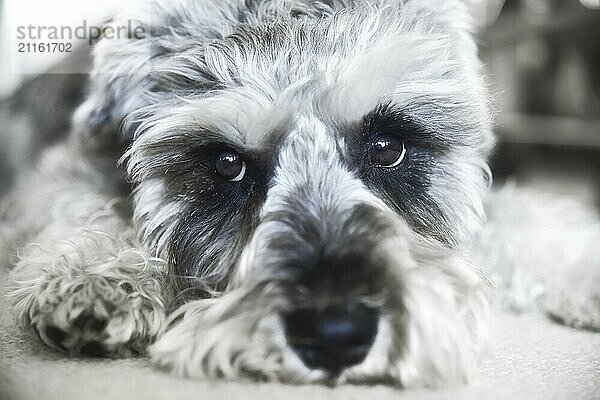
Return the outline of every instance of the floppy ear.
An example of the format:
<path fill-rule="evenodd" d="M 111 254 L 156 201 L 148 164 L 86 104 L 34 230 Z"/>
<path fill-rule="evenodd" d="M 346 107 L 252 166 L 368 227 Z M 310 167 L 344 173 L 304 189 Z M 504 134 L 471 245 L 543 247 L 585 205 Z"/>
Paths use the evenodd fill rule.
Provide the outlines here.
<path fill-rule="evenodd" d="M 420 10 L 425 14 L 430 16 L 434 22 L 450 31 L 473 33 L 482 22 L 481 17 L 482 10 L 486 9 L 487 0 L 405 0 L 406 4 Z"/>
<path fill-rule="evenodd" d="M 451 40 L 448 42 L 449 50 L 453 50 L 453 55 L 458 59 L 466 61 L 464 65 L 479 66 L 478 49 L 475 39 L 475 34 L 482 24 L 481 7 L 485 7 L 487 0 L 404 0 L 404 6 L 410 9 L 410 14 L 421 21 L 427 24 L 431 24 L 432 31 L 441 33 L 452 36 Z"/>
<path fill-rule="evenodd" d="M 168 70 L 170 61 L 178 53 L 185 50 L 187 45 L 226 35 L 237 18 L 237 11 L 226 7 L 230 2 L 224 2 L 222 7 L 209 6 L 208 2 L 189 0 L 177 0 L 166 2 L 146 1 L 135 1 L 135 7 L 126 6 L 103 28 L 104 36 L 94 47 L 94 66 L 90 76 L 90 86 L 86 99 L 74 114 L 73 125 L 79 136 L 91 139 L 101 139 L 108 135 L 113 136 L 119 134 L 121 123 L 130 113 L 147 105 L 156 97 L 160 83 L 154 73 L 157 69 Z M 129 140 L 128 133 L 123 132 L 122 139 Z"/>
<path fill-rule="evenodd" d="M 78 135 L 88 139 L 101 139 L 109 135 L 117 134 L 122 121 L 129 111 L 144 106 L 146 91 L 151 90 L 152 85 L 147 76 L 153 59 L 151 46 L 147 39 L 138 39 L 130 36 L 131 32 L 127 32 L 127 37 L 119 39 L 102 39 L 96 46 L 94 50 L 94 67 L 90 76 L 90 82 L 89 91 L 85 100 L 74 114 L 73 125 Z M 107 27 L 117 27 L 116 20 L 107 25 Z"/>

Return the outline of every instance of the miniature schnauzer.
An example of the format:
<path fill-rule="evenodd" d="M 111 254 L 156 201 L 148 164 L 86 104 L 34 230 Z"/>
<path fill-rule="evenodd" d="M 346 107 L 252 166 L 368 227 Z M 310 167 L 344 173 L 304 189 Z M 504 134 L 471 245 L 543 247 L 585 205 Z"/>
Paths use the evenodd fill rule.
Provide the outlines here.
<path fill-rule="evenodd" d="M 472 32 L 473 25 L 467 0 L 153 0 L 127 7 L 107 25 L 112 30 L 133 20 L 146 34 L 117 40 L 101 39 L 94 49 L 95 62 L 85 99 L 73 114 L 72 129 L 64 139 L 43 149 L 34 168 L 19 168 L 13 191 L 4 201 L 2 233 L 5 254 L 12 258 L 8 296 L 18 323 L 48 345 L 66 353 L 118 356 L 147 353 L 156 365 L 189 377 L 253 378 L 291 382 L 387 382 L 405 387 L 445 385 L 465 381 L 475 372 L 486 335 L 493 285 L 502 303 L 517 309 L 536 308 L 569 326 L 600 330 L 600 230 L 597 215 L 576 203 L 510 188 L 490 192 L 491 174 L 486 162 L 493 147 L 490 105 Z"/>

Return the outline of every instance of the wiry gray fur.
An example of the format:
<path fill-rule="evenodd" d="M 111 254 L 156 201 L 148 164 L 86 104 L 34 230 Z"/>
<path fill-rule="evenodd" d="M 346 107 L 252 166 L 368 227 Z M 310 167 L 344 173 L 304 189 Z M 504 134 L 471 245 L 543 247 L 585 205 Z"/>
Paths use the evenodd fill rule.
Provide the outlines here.
<path fill-rule="evenodd" d="M 326 371 L 307 368 L 285 342 L 280 315 L 300 305 L 317 307 L 341 299 L 356 299 L 383 310 L 376 339 L 366 359 L 335 377 L 338 382 L 388 381 L 405 386 L 437 386 L 467 380 L 474 372 L 485 340 L 490 290 L 483 269 L 493 264 L 492 278 L 512 298 L 527 297 L 527 306 L 540 305 L 567 324 L 600 330 L 598 251 L 589 245 L 579 248 L 579 256 L 561 258 L 561 271 L 581 271 L 569 284 L 582 289 L 572 296 L 570 287 L 543 275 L 548 258 L 530 256 L 536 249 L 536 227 L 528 227 L 526 256 L 506 250 L 514 228 L 504 216 L 485 224 L 484 201 L 491 179 L 486 162 L 493 143 L 487 97 L 474 44 L 466 1 L 398 0 L 179 0 L 166 2 L 148 1 L 129 6 L 111 22 L 117 27 L 127 20 L 137 20 L 149 33 L 144 39 L 102 40 L 95 49 L 95 65 L 87 98 L 75 114 L 70 138 L 44 153 L 36 170 L 24 173 L 5 208 L 4 240 L 7 249 L 22 246 L 12 273 L 11 297 L 16 318 L 48 344 L 71 353 L 100 351 L 119 356 L 142 350 L 157 339 L 148 352 L 155 362 L 185 376 L 234 378 L 246 375 L 296 382 L 317 382 L 330 379 Z M 360 163 L 361 142 L 370 122 L 387 113 L 403 120 L 414 145 L 402 172 L 378 172 Z M 213 145 L 232 147 L 249 158 L 248 178 L 241 183 L 219 182 L 211 171 L 204 152 Z M 588 241 L 600 237 L 598 222 L 563 221 L 575 233 L 584 225 Z M 530 276 L 534 283 L 518 290 L 520 276 Z M 130 189 L 116 167 L 118 158 L 125 167 Z M 562 241 L 562 227 L 553 241 L 543 241 L 542 246 Z M 533 209 L 547 218 L 545 205 Z M 518 260 L 534 260 L 536 265 L 524 265 Z M 565 212 L 580 212 L 572 204 Z M 504 192 L 497 199 L 513 198 Z"/>

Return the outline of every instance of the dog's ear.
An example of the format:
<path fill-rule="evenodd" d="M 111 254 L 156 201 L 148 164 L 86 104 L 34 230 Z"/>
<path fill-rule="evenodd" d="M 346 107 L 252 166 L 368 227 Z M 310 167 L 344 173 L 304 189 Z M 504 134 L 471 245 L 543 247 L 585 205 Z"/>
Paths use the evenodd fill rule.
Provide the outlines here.
<path fill-rule="evenodd" d="M 97 140 L 117 134 L 123 119 L 131 109 L 143 107 L 145 91 L 151 89 L 150 84 L 147 80 L 147 74 L 153 58 L 153 51 L 150 41 L 144 38 L 140 39 L 131 37 L 131 32 L 127 32 L 126 37 L 122 38 L 104 38 L 94 47 L 94 67 L 90 76 L 90 83 L 86 98 L 74 114 L 73 123 L 75 131 L 81 138 Z M 117 28 L 117 21 L 105 25 L 104 30 Z"/>
<path fill-rule="evenodd" d="M 409 14 L 414 16 L 418 20 L 431 26 L 432 31 L 441 33 L 451 36 L 452 40 L 448 44 L 454 48 L 454 53 L 456 57 L 467 59 L 474 65 L 478 65 L 478 51 L 475 39 L 475 35 L 480 27 L 484 24 L 483 17 L 487 2 L 486 0 L 404 0 L 403 5 L 409 9 Z"/>
<path fill-rule="evenodd" d="M 228 2 L 224 2 L 223 7 L 208 7 L 204 1 L 182 0 L 163 2 L 146 0 L 133 2 L 135 6 L 127 5 L 109 22 L 103 27 L 103 36 L 94 47 L 94 66 L 90 76 L 90 83 L 86 99 L 74 114 L 73 125 L 79 137 L 102 140 L 105 136 L 118 134 L 125 140 L 129 140 L 129 132 L 121 132 L 120 128 L 123 121 L 131 112 L 147 105 L 155 98 L 158 83 L 154 77 L 153 71 L 160 67 L 167 68 L 174 55 L 190 47 L 193 41 L 204 39 L 208 40 L 226 35 L 238 17 L 236 9 L 227 9 Z"/>
<path fill-rule="evenodd" d="M 486 0 L 405 0 L 404 3 L 410 7 L 418 10 L 430 18 L 433 23 L 451 32 L 473 32 L 479 24 L 478 20 L 480 16 L 481 7 L 485 6 Z"/>

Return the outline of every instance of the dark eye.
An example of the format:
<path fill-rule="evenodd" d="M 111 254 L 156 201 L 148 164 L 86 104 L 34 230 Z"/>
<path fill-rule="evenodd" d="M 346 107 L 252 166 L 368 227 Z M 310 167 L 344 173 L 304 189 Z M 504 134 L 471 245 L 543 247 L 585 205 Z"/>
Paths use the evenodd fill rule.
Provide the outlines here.
<path fill-rule="evenodd" d="M 376 138 L 369 143 L 369 157 L 371 165 L 378 167 L 392 168 L 401 164 L 405 157 L 406 153 L 406 149 L 403 142 L 393 135 L 386 134 L 382 134 L 375 137 Z"/>
<path fill-rule="evenodd" d="M 224 179 L 228 181 L 233 181 L 235 182 L 240 181 L 244 178 L 246 171 L 246 163 L 239 154 L 233 151 L 226 151 L 217 155 L 215 162 L 215 168 L 217 173 Z"/>

